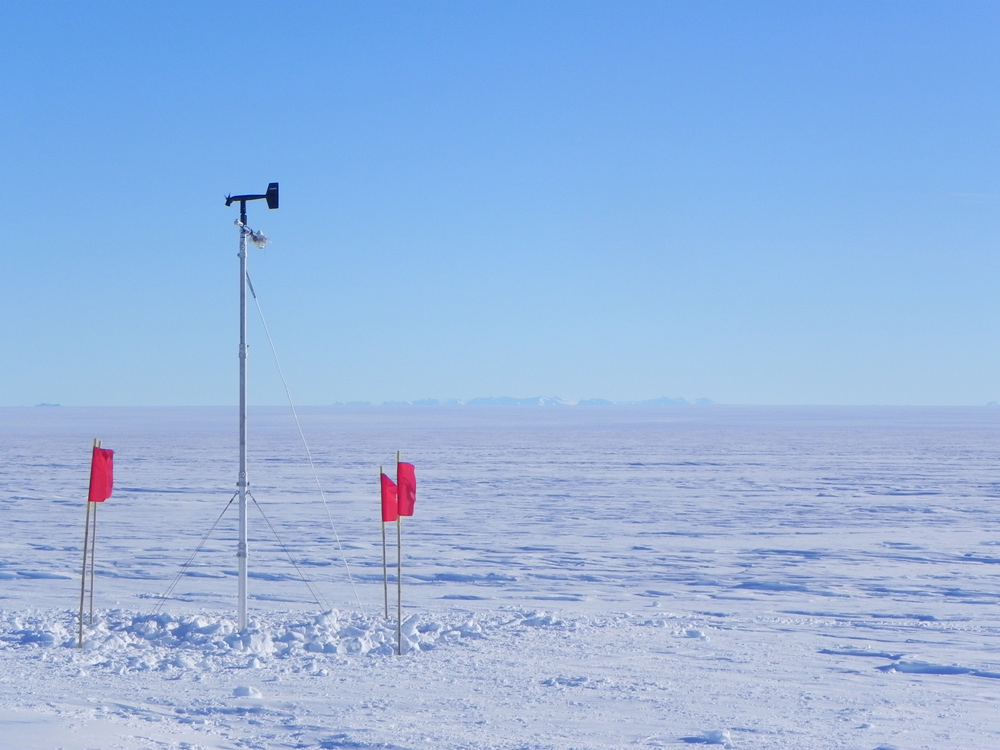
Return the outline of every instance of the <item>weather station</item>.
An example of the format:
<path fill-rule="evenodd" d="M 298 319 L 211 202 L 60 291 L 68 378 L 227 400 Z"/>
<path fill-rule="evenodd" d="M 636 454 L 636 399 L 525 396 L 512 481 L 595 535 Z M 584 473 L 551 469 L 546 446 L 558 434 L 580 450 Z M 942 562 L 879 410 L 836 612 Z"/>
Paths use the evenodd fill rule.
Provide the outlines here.
<path fill-rule="evenodd" d="M 250 229 L 247 223 L 246 205 L 248 201 L 265 200 L 269 209 L 277 209 L 279 205 L 279 184 L 272 181 L 264 194 L 227 196 L 225 202 L 227 207 L 238 201 L 240 208 L 240 217 L 236 223 L 239 229 L 240 293 L 239 393 L 239 468 L 237 485 L 239 508 L 238 531 L 238 626 L 241 631 L 247 627 L 248 542 L 247 535 L 247 498 L 249 490 L 247 471 L 247 386 L 246 295 L 248 285 L 247 258 L 248 254 L 247 245 L 248 239 L 261 249 L 268 243 L 268 238 L 260 232 Z"/>

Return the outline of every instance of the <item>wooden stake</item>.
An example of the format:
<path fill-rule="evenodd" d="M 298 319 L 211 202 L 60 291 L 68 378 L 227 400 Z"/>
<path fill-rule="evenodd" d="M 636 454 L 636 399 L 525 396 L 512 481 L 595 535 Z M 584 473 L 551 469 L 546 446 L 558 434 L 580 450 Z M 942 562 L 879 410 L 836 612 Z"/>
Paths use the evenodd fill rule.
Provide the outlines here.
<path fill-rule="evenodd" d="M 382 527 L 382 541 L 383 563 L 384 600 L 384 606 L 385 618 L 387 621 L 389 617 L 388 610 L 387 566 L 386 536 L 385 527 L 385 521 L 383 520 L 381 525 Z M 382 483 L 383 467 L 380 465 L 379 479 L 380 514 L 381 512 L 381 503 Z"/>
<path fill-rule="evenodd" d="M 402 612 L 401 602 L 402 578 L 401 526 L 402 522 L 402 515 L 399 515 L 397 509 L 397 655 L 402 655 L 402 639 L 401 634 Z M 400 452 L 397 451 L 397 489 L 398 487 L 398 466 L 400 459 Z"/>
<path fill-rule="evenodd" d="M 397 624 L 397 655 L 402 655 L 401 622 L 402 614 L 401 603 L 402 559 L 401 546 L 401 528 L 402 516 L 397 515 L 397 520 Z"/>
<path fill-rule="evenodd" d="M 95 575 L 96 553 L 97 515 L 97 509 L 98 503 L 95 502 L 92 514 L 93 524 L 91 535 L 90 570 L 89 614 L 89 623 L 92 627 L 94 623 L 93 611 L 94 607 L 94 593 L 95 587 L 94 583 Z"/>
<path fill-rule="evenodd" d="M 83 550 L 79 612 L 78 633 L 78 642 L 77 647 L 82 649 L 83 643 L 83 623 L 87 570 L 91 507 L 91 503 L 89 497 L 89 482 L 88 484 L 88 494 L 86 502 L 85 525 L 85 532 Z M 100 440 L 94 439 L 92 448 L 96 448 L 100 447 Z M 92 453 L 92 467 L 93 465 L 93 451 Z"/>
<path fill-rule="evenodd" d="M 86 582 L 87 564 L 89 541 L 88 537 L 90 525 L 90 507 L 89 496 L 86 502 L 85 529 L 85 533 L 83 547 L 83 557 L 81 577 L 80 598 L 78 632 L 78 642 L 77 647 L 82 649 L 83 641 L 83 623 Z"/>

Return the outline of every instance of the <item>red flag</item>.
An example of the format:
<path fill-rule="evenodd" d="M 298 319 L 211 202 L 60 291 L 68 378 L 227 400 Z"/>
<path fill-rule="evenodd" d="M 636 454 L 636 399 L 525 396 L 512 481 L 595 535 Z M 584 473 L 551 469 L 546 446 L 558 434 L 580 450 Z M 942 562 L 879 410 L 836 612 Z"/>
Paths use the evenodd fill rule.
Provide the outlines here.
<path fill-rule="evenodd" d="M 416 488 L 415 469 L 413 464 L 401 462 L 397 464 L 398 502 L 398 514 L 401 516 L 412 516 L 414 512 L 414 508 L 416 496 Z"/>
<path fill-rule="evenodd" d="M 382 518 L 383 522 L 397 521 L 397 486 L 388 476 L 383 473 L 381 475 L 381 496 Z"/>
<path fill-rule="evenodd" d="M 95 446 L 93 452 L 88 502 L 103 502 L 111 496 L 113 484 L 113 451 L 109 449 L 103 449 Z"/>

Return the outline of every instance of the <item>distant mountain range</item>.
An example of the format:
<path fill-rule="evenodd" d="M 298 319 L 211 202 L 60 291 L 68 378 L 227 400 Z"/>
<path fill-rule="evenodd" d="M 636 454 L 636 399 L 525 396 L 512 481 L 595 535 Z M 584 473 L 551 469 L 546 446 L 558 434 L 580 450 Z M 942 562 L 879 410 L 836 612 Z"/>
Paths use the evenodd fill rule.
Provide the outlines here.
<path fill-rule="evenodd" d="M 450 399 L 446 400 L 430 399 L 423 399 L 415 401 L 396 401 L 382 402 L 381 406 L 460 406 L 483 407 L 577 407 L 628 406 L 679 406 L 710 405 L 716 403 L 707 398 L 688 399 L 680 397 L 674 398 L 667 397 L 638 401 L 629 401 L 617 402 L 604 399 L 588 399 L 577 401 L 571 401 L 557 397 L 536 397 L 524 398 L 502 397 L 482 397 L 466 400 Z M 350 402 L 336 405 L 357 406 L 372 406 L 372 402 Z"/>

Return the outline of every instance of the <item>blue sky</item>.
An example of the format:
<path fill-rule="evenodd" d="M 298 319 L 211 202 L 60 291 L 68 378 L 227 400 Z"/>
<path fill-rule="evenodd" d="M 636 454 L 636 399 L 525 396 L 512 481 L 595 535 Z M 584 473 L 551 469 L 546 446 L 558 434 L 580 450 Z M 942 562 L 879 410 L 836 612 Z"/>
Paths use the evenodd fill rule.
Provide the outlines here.
<path fill-rule="evenodd" d="M 4 242 L 0 255 L 0 405 L 187 405 L 236 403 L 238 239 L 225 193 L 262 192 L 270 180 L 281 183 L 281 209 L 251 203 L 250 222 L 274 241 L 250 256 L 250 269 L 293 396 L 301 404 L 511 395 L 634 400 L 670 395 L 749 404 L 980 404 L 1000 398 L 1000 4 L 971 2 L 574 2 L 109 3 L 0 3 L 0 218 Z M 281 404 L 284 398 L 259 321 L 251 317 L 251 402 Z"/>

